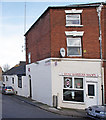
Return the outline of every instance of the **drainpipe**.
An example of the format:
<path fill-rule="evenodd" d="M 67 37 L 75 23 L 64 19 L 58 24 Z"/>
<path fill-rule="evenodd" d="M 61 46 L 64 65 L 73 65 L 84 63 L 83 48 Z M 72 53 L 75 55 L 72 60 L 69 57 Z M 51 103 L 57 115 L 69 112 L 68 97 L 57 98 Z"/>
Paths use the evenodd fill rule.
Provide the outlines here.
<path fill-rule="evenodd" d="M 102 53 L 102 36 L 101 23 L 101 16 L 102 6 L 103 8 L 102 2 L 101 4 L 97 9 L 98 14 L 99 26 L 99 34 L 100 48 L 100 52 L 101 66 L 101 79 L 103 83 L 101 84 L 103 84 L 102 87 L 102 106 L 104 103 L 104 83 L 102 69 L 103 62 Z"/>

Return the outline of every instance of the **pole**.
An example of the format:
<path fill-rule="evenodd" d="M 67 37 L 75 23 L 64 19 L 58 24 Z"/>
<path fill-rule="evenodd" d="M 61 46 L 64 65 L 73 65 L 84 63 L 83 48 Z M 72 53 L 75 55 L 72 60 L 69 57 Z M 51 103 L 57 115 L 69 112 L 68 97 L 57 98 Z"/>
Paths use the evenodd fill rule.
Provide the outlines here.
<path fill-rule="evenodd" d="M 25 1 L 24 10 L 24 35 L 26 31 L 26 3 Z"/>

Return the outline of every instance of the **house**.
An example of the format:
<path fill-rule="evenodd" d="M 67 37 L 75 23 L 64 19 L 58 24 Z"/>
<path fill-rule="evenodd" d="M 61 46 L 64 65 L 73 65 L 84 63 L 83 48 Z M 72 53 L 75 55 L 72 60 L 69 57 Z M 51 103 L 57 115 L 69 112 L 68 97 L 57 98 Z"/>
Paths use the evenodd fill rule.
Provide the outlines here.
<path fill-rule="evenodd" d="M 106 3 L 93 3 L 91 4 L 84 4 L 64 6 L 48 7 L 47 9 L 30 28 L 25 34 L 26 44 L 26 77 L 29 82 L 29 96 L 36 100 L 51 106 L 80 109 L 84 109 L 91 105 L 100 105 L 106 103 L 106 53 L 105 55 L 106 49 L 106 33 L 105 35 L 106 29 Z"/>
<path fill-rule="evenodd" d="M 8 86 L 12 86 L 13 87 L 15 92 L 16 92 L 17 95 L 28 97 L 28 88 L 27 90 L 28 86 L 27 88 L 28 82 L 27 84 L 25 77 L 26 79 L 26 62 L 22 61 L 20 61 L 20 63 L 9 70 L 3 73 L 3 85 Z"/>

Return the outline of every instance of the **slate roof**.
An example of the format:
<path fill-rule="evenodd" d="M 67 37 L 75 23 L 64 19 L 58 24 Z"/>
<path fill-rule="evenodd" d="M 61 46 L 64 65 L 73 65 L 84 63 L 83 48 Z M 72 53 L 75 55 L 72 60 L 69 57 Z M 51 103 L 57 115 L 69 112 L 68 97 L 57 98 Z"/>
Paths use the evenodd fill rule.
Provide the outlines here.
<path fill-rule="evenodd" d="M 26 63 L 25 62 L 21 64 L 17 67 L 14 67 L 9 70 L 8 71 L 3 73 L 3 75 L 24 75 L 25 77 L 26 73 Z"/>

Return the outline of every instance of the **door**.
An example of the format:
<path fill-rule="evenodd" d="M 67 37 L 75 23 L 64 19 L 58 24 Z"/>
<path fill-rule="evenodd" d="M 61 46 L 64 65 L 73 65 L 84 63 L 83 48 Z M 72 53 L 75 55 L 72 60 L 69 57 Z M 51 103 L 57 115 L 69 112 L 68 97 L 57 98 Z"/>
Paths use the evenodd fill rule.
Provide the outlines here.
<path fill-rule="evenodd" d="M 86 89 L 87 87 L 86 92 L 86 107 L 94 105 L 97 105 L 97 91 L 98 93 L 97 87 L 97 83 L 89 83 L 89 81 L 86 85 Z"/>
<path fill-rule="evenodd" d="M 29 97 L 32 97 L 32 91 L 31 80 L 31 76 L 29 74 L 29 88 L 30 92 L 29 90 L 30 94 Z"/>

